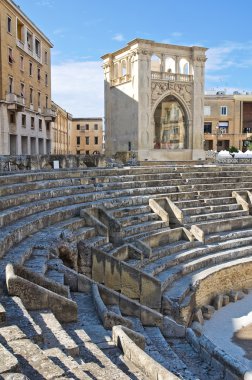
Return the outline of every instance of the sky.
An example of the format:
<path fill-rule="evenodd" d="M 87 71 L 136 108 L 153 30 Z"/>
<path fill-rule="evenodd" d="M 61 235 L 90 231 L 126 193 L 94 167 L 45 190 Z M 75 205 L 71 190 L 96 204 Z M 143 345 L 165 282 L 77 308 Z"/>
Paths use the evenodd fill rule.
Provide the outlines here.
<path fill-rule="evenodd" d="M 104 117 L 104 100 L 102 60 L 99 58 L 104 54 L 118 50 L 135 38 L 142 38 L 164 43 L 189 46 L 202 46 L 208 48 L 207 55 L 205 82 L 205 89 L 210 90 L 214 89 L 221 90 L 225 89 L 229 93 L 236 91 L 252 92 L 252 39 L 251 24 L 252 4 L 251 0 L 181 0 L 177 1 L 159 0 L 158 2 L 147 0 L 14 0 L 26 14 L 44 33 L 53 42 L 52 57 L 52 99 L 58 104 L 76 117 Z"/>

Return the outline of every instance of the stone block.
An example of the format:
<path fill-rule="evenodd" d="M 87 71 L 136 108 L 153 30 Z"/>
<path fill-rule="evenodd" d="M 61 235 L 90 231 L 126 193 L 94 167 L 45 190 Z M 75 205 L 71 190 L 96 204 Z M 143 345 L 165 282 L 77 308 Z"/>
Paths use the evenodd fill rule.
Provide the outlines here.
<path fill-rule="evenodd" d="M 240 300 L 244 298 L 245 296 L 245 295 L 242 291 L 238 291 L 237 298 L 237 300 Z"/>
<path fill-rule="evenodd" d="M 207 320 L 211 319 L 211 318 L 215 311 L 215 308 L 213 306 L 209 305 L 206 305 L 202 307 L 202 314 L 205 320 L 206 318 Z"/>
<path fill-rule="evenodd" d="M 223 298 L 223 306 L 225 306 L 229 304 L 230 300 L 228 295 L 224 295 Z"/>
<path fill-rule="evenodd" d="M 197 336 L 201 336 L 202 335 L 203 329 L 202 324 L 198 323 L 200 322 L 194 321 L 191 326 L 191 328 L 195 333 Z"/>
<path fill-rule="evenodd" d="M 229 298 L 230 302 L 236 302 L 238 299 L 238 292 L 236 291 L 231 291 L 229 295 Z"/>
<path fill-rule="evenodd" d="M 2 307 L 4 306 L 0 304 L 0 324 L 1 324 L 5 323 L 6 319 L 6 312 L 4 307 Z"/>
<path fill-rule="evenodd" d="M 102 252 L 96 249 L 92 249 L 92 279 L 97 282 L 100 283 L 104 283 L 105 279 L 105 261 L 106 257 L 105 253 Z"/>
<path fill-rule="evenodd" d="M 104 255 L 104 266 L 105 270 L 104 275 L 104 282 L 107 287 L 112 289 L 115 290 L 120 291 L 121 289 L 121 262 L 115 258 L 109 255 Z"/>
<path fill-rule="evenodd" d="M 193 321 L 199 322 L 202 326 L 204 324 L 204 320 L 203 316 L 202 311 L 201 309 L 197 309 L 194 314 L 193 317 Z"/>
<path fill-rule="evenodd" d="M 216 310 L 220 310 L 218 309 L 222 308 L 223 304 L 223 296 L 224 295 L 220 294 L 218 295 L 214 298 L 213 305 L 215 309 Z"/>
<path fill-rule="evenodd" d="M 161 307 L 161 284 L 159 281 L 152 277 L 142 273 L 141 276 L 141 291 L 140 300 L 141 304 L 142 304 L 151 308 L 159 311 Z"/>
<path fill-rule="evenodd" d="M 140 299 L 140 272 L 134 268 L 130 266 L 125 263 L 121 263 L 121 293 L 128 297 L 132 299 Z"/>
<path fill-rule="evenodd" d="M 129 299 L 126 297 L 122 295 L 120 295 L 119 302 L 120 302 L 119 305 L 121 311 L 124 315 L 138 317 L 136 318 L 140 318 L 141 314 L 140 307 L 138 303 L 134 301 Z"/>

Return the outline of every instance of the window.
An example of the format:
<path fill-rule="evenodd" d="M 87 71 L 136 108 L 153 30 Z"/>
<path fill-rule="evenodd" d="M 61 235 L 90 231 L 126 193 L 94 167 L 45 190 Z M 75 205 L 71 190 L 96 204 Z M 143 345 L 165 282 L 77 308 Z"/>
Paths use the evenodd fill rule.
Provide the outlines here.
<path fill-rule="evenodd" d="M 40 41 L 36 38 L 35 39 L 35 52 L 38 57 L 42 56 L 41 55 L 41 45 Z"/>
<path fill-rule="evenodd" d="M 85 139 L 86 143 L 86 145 L 89 145 L 89 139 L 88 135 Z"/>
<path fill-rule="evenodd" d="M 225 134 L 228 133 L 229 122 L 225 121 L 226 122 L 219 122 L 218 127 L 219 125 L 219 131 L 221 134 Z"/>
<path fill-rule="evenodd" d="M 39 82 L 41 78 L 41 70 L 38 66 L 37 73 L 37 78 Z"/>
<path fill-rule="evenodd" d="M 20 56 L 20 70 L 23 71 L 24 71 L 24 58 L 21 54 Z"/>
<path fill-rule="evenodd" d="M 33 104 L 33 88 L 30 88 L 29 97 L 30 104 Z"/>
<path fill-rule="evenodd" d="M 80 136 L 77 136 L 76 141 L 77 145 L 80 145 Z"/>
<path fill-rule="evenodd" d="M 13 57 L 13 53 L 12 48 L 9 47 L 8 50 L 8 60 L 9 64 L 12 64 L 14 61 Z"/>
<path fill-rule="evenodd" d="M 98 143 L 98 137 L 96 135 L 94 138 L 94 144 L 97 145 Z"/>
<path fill-rule="evenodd" d="M 80 130 L 80 124 L 77 124 L 76 129 L 79 130 Z"/>
<path fill-rule="evenodd" d="M 10 112 L 9 116 L 10 124 L 15 124 L 15 113 L 14 112 Z"/>
<path fill-rule="evenodd" d="M 20 83 L 20 95 L 23 99 L 24 98 L 25 90 L 25 88 L 24 83 Z"/>
<path fill-rule="evenodd" d="M 224 116 L 228 114 L 228 107 L 226 106 L 221 106 L 220 109 L 220 115 L 223 115 Z"/>
<path fill-rule="evenodd" d="M 46 72 L 45 77 L 45 85 L 48 86 L 48 75 Z"/>
<path fill-rule="evenodd" d="M 210 116 L 211 114 L 211 107 L 209 106 L 204 106 L 204 116 Z"/>
<path fill-rule="evenodd" d="M 46 130 L 49 131 L 50 129 L 50 122 L 48 122 L 50 121 L 46 122 Z"/>
<path fill-rule="evenodd" d="M 25 129 L 26 125 L 26 115 L 24 114 L 22 114 L 22 127 L 24 127 Z"/>
<path fill-rule="evenodd" d="M 39 119 L 39 131 L 42 131 L 42 119 Z"/>
<path fill-rule="evenodd" d="M 45 51 L 45 62 L 43 63 L 48 64 L 48 53 L 49 52 Z"/>
<path fill-rule="evenodd" d="M 29 62 L 29 75 L 32 76 L 33 72 L 33 66 L 32 62 Z"/>
<path fill-rule="evenodd" d="M 78 155 L 80 155 L 80 150 L 77 150 L 76 153 Z"/>
<path fill-rule="evenodd" d="M 41 107 L 41 94 L 42 93 L 38 92 L 38 107 Z"/>
<path fill-rule="evenodd" d="M 48 109 L 48 96 L 46 96 L 46 109 Z"/>
<path fill-rule="evenodd" d="M 211 134 L 212 132 L 212 124 L 211 122 L 208 122 L 204 123 L 204 133 L 207 134 Z"/>
<path fill-rule="evenodd" d="M 27 45 L 29 49 L 29 50 L 33 50 L 33 37 L 31 32 L 27 31 Z"/>
<path fill-rule="evenodd" d="M 31 129 L 34 129 L 35 127 L 35 118 L 33 117 L 31 117 Z"/>
<path fill-rule="evenodd" d="M 89 155 L 89 150 L 87 150 L 86 153 L 86 155 Z"/>
<path fill-rule="evenodd" d="M 89 130 L 89 124 L 86 124 L 85 127 L 86 130 Z"/>
<path fill-rule="evenodd" d="M 7 19 L 7 29 L 8 33 L 11 33 L 12 25 L 12 20 L 10 16 L 8 16 Z"/>
<path fill-rule="evenodd" d="M 98 124 L 94 124 L 94 130 L 98 130 Z"/>
<path fill-rule="evenodd" d="M 18 18 L 17 23 L 17 36 L 18 40 L 22 42 L 24 45 L 24 25 Z"/>
<path fill-rule="evenodd" d="M 13 77 L 9 77 L 8 80 L 8 89 L 9 93 L 13 93 Z"/>

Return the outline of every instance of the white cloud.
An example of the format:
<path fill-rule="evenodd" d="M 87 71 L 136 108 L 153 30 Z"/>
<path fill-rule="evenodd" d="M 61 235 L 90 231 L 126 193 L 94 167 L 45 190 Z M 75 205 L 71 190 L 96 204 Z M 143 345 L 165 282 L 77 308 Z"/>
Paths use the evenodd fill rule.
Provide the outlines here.
<path fill-rule="evenodd" d="M 125 40 L 124 36 L 121 34 L 116 34 L 115 37 L 114 35 L 112 39 L 116 41 L 120 42 Z"/>
<path fill-rule="evenodd" d="M 69 61 L 61 64 L 52 66 L 52 99 L 60 106 L 68 112 L 73 114 L 73 117 L 102 117 L 104 113 L 103 108 L 104 100 L 104 85 L 102 62 L 92 61 L 85 62 Z"/>
<path fill-rule="evenodd" d="M 176 37 L 181 37 L 183 34 L 180 32 L 173 32 L 172 31 L 171 36 Z"/>

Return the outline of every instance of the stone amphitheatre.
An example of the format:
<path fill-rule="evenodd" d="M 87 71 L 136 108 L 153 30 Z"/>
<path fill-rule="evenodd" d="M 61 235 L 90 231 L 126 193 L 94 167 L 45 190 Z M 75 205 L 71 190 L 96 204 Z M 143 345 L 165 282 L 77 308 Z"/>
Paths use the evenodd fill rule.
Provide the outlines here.
<path fill-rule="evenodd" d="M 5 172 L 0 177 L 0 227 L 0 374 L 3 379 L 170 379 L 223 379 L 227 380 L 250 379 L 250 368 L 229 352 L 225 352 L 217 343 L 204 333 L 203 326 L 236 301 L 236 306 L 246 300 L 252 287 L 252 219 L 251 213 L 252 165 L 151 165 L 136 166 Z"/>

